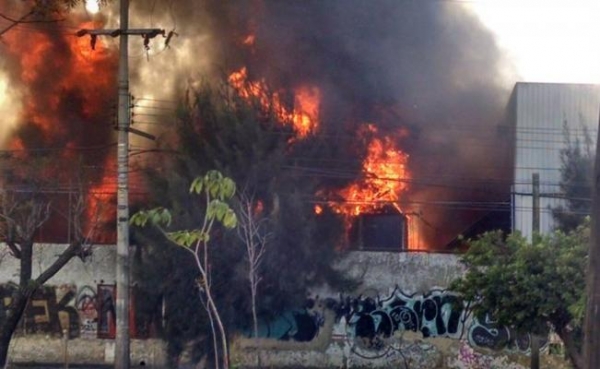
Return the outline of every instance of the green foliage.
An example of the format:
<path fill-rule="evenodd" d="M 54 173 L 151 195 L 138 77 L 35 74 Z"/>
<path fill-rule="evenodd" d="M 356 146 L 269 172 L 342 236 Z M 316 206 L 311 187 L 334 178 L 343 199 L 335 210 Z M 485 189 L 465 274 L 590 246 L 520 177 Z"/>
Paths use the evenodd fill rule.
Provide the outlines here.
<path fill-rule="evenodd" d="M 200 194 L 205 189 L 212 198 L 220 200 L 230 199 L 234 196 L 236 189 L 235 182 L 229 178 L 224 177 L 221 173 L 215 170 L 211 170 L 203 177 L 199 177 L 195 179 L 190 187 L 190 193 L 195 193 Z"/>
<path fill-rule="evenodd" d="M 168 226 L 171 224 L 172 218 L 171 214 L 169 210 L 161 207 L 150 210 L 141 210 L 136 213 L 132 216 L 130 220 L 130 224 L 141 227 L 145 227 L 149 221 L 151 224 Z"/>
<path fill-rule="evenodd" d="M 235 193 L 235 184 L 230 178 L 224 177 L 220 172 L 212 170 L 204 176 L 195 178 L 190 186 L 189 193 L 198 195 L 205 200 L 199 207 L 204 207 L 204 217 L 200 221 L 201 227 L 189 230 L 166 231 L 161 227 L 170 225 L 173 219 L 169 210 L 161 207 L 150 210 L 140 210 L 130 218 L 130 223 L 142 227 L 150 223 L 160 230 L 166 238 L 192 253 L 196 269 L 196 286 L 193 290 L 200 290 L 204 300 L 198 305 L 204 307 L 208 314 L 211 326 L 217 324 L 220 332 L 218 337 L 213 328 L 213 341 L 216 345 L 217 339 L 221 340 L 222 346 L 221 353 L 214 353 L 215 362 L 222 361 L 227 368 L 228 353 L 226 332 L 223 326 L 219 311 L 214 301 L 211 284 L 211 274 L 209 252 L 209 243 L 215 222 L 222 224 L 226 228 L 234 228 L 237 223 L 236 215 L 227 202 Z M 173 342 L 181 343 L 180 339 Z"/>
<path fill-rule="evenodd" d="M 569 233 L 558 231 L 550 235 L 534 237 L 533 242 L 529 242 L 519 234 L 510 234 L 506 236 L 500 232 L 485 233 L 477 239 L 469 241 L 469 248 L 462 258 L 467 270 L 464 276 L 451 284 L 450 288 L 460 293 L 465 300 L 471 301 L 476 317 L 488 314 L 500 324 L 513 327 L 522 332 L 545 333 L 550 326 L 564 339 L 567 331 L 581 332 L 576 328 L 581 326 L 585 301 L 585 273 L 589 240 L 589 221 Z"/>
<path fill-rule="evenodd" d="M 562 160 L 561 172 L 560 189 L 565 199 L 565 205 L 554 208 L 552 210 L 553 217 L 556 223 L 556 228 L 566 232 L 576 229 L 590 213 L 592 192 L 592 183 L 594 160 L 594 152 L 592 146 L 592 139 L 589 131 L 584 125 L 581 129 L 582 133 L 582 138 L 576 135 L 574 140 L 565 122 L 565 134 L 566 146 L 561 152 L 561 162 Z"/>
<path fill-rule="evenodd" d="M 164 234 L 172 241 L 181 246 L 188 248 L 200 242 L 207 243 L 210 241 L 210 230 L 213 221 L 217 221 L 222 224 L 225 228 L 230 229 L 235 228 L 237 224 L 237 218 L 235 212 L 230 207 L 226 200 L 230 200 L 234 196 L 236 187 L 234 182 L 229 178 L 223 176 L 220 172 L 212 170 L 204 176 L 197 177 L 191 184 L 189 192 L 195 194 L 205 194 L 207 201 L 205 205 L 205 215 L 203 227 L 199 229 L 172 231 Z M 130 224 L 141 227 L 145 226 L 149 223 L 157 227 L 170 226 L 172 222 L 173 218 L 169 210 L 162 207 L 158 207 L 150 210 L 141 210 L 135 213 L 130 219 Z"/>
<path fill-rule="evenodd" d="M 237 219 L 234 211 L 230 208 L 228 204 L 222 201 L 214 199 L 208 204 L 207 211 L 207 219 L 211 220 L 215 219 L 222 223 L 225 227 L 230 229 L 235 227 L 237 223 Z"/>
<path fill-rule="evenodd" d="M 343 236 L 343 221 L 335 214 L 327 211 L 316 217 L 311 200 L 319 188 L 327 181 L 328 188 L 346 186 L 347 178 L 307 175 L 302 160 L 308 157 L 348 157 L 340 149 L 349 145 L 331 145 L 334 134 L 291 142 L 294 137 L 291 127 L 280 123 L 274 115 L 257 107 L 255 103 L 239 97 L 227 87 L 219 88 L 206 84 L 189 93 L 185 104 L 179 110 L 179 118 L 165 148 L 169 151 L 177 151 L 177 155 L 165 156 L 152 167 L 147 169 L 146 177 L 150 184 L 152 204 L 168 207 L 173 217 L 171 228 L 194 230 L 205 215 L 190 199 L 189 193 L 198 193 L 207 189 L 206 178 L 218 179 L 210 171 L 214 169 L 231 179 L 232 183 L 222 183 L 220 190 L 208 189 L 214 200 L 235 195 L 234 181 L 244 193 L 260 201 L 261 218 L 267 219 L 265 232 L 269 232 L 269 251 L 265 255 L 259 273 L 261 279 L 258 304 L 260 316 L 273 316 L 286 309 L 303 306 L 309 286 L 325 282 L 335 288 L 354 287 L 354 283 L 343 278 L 332 266 L 337 255 L 334 247 Z M 251 321 L 246 254 L 239 238 L 223 229 L 236 223 L 234 214 L 215 203 L 214 216 L 219 225 L 210 236 L 211 245 L 219 251 L 211 254 L 212 283 L 216 302 L 225 321 L 229 328 L 244 328 Z M 170 262 L 172 248 L 164 246 L 165 238 L 144 236 L 142 241 L 144 257 L 140 259 L 146 264 L 138 267 L 140 278 L 162 279 L 147 273 L 150 269 L 165 280 L 170 279 Z M 200 235 L 177 234 L 179 243 L 187 243 L 192 238 Z M 339 166 L 348 160 L 333 160 L 325 165 Z M 187 278 L 196 279 L 198 274 L 189 269 Z M 168 336 L 167 341 L 178 342 L 179 338 Z M 174 300 L 182 297 L 164 292 Z M 185 299 L 171 303 L 188 304 Z M 204 176 L 196 178 L 196 173 L 208 173 Z M 337 155 L 325 150 L 340 150 Z M 359 162 L 351 164 L 361 167 Z M 147 230 L 137 231 L 146 234 Z"/>
<path fill-rule="evenodd" d="M 168 235 L 169 239 L 177 244 L 182 246 L 188 248 L 200 242 L 204 242 L 206 243 L 210 241 L 210 236 L 208 233 L 197 230 L 193 230 L 189 231 L 187 230 L 182 231 L 170 232 Z"/>

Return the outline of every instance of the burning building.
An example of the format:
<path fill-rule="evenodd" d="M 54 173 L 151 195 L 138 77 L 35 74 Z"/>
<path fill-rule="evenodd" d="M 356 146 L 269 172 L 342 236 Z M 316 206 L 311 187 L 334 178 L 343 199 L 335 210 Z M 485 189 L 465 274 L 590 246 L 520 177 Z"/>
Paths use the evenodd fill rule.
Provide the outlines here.
<path fill-rule="evenodd" d="M 392 224 L 392 243 L 408 249 L 442 249 L 453 238 L 508 198 L 512 174 L 511 141 L 496 139 L 507 123 L 505 109 L 511 86 L 505 71 L 510 69 L 488 31 L 458 2 L 401 2 L 385 0 L 366 2 L 360 0 L 284 2 L 267 0 L 231 3 L 187 1 L 169 2 L 135 2 L 132 7 L 131 27 L 162 27 L 180 35 L 166 46 L 158 37 L 145 49 L 141 40 L 131 39 L 132 92 L 137 99 L 133 124 L 156 133 L 168 126 L 171 117 L 156 112 L 173 110 L 172 104 L 186 87 L 203 78 L 223 75 L 242 96 L 257 99 L 268 95 L 282 121 L 290 123 L 296 135 L 288 144 L 325 136 L 343 155 L 329 159 L 308 154 L 301 158 L 306 177 L 323 170 L 322 162 L 336 160 L 340 169 L 326 173 L 346 185 L 322 188 L 305 201 L 313 202 L 316 216 L 324 206 L 346 217 L 350 228 L 360 223 L 367 234 L 378 233 L 376 223 Z M 73 36 L 79 28 L 116 27 L 115 9 L 108 8 L 95 15 L 75 11 L 63 23 L 21 23 L 5 34 L 0 67 L 0 110 L 12 118 L 2 127 L 3 148 L 10 151 L 56 149 L 64 156 L 83 154 L 85 165 L 91 169 L 91 194 L 114 193 L 116 165 L 112 158 L 116 57 L 116 41 L 99 37 L 92 50 L 90 39 Z M 16 17 L 26 11 L 27 2 L 0 5 L 0 12 Z M 137 153 L 151 147 L 135 140 L 131 150 Z M 139 165 L 144 165 L 143 155 L 138 155 Z"/>

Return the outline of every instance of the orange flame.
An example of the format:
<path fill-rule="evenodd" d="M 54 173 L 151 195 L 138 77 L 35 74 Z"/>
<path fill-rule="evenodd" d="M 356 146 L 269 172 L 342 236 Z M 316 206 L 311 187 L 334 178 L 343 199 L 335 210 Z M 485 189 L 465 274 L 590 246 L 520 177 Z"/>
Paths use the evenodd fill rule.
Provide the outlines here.
<path fill-rule="evenodd" d="M 265 207 L 263 201 L 259 200 L 255 203 L 254 207 L 253 212 L 255 215 L 261 215 L 263 212 Z"/>
<path fill-rule="evenodd" d="M 251 46 L 255 44 L 255 39 L 256 39 L 255 35 L 251 34 L 247 36 L 242 40 L 242 44 L 243 44 L 247 46 Z"/>
<path fill-rule="evenodd" d="M 382 137 L 372 137 L 367 149 L 367 156 L 362 163 L 362 178 L 339 191 L 338 195 L 344 199 L 344 203 L 333 203 L 329 204 L 335 212 L 349 216 L 355 216 L 365 213 L 377 212 L 390 205 L 396 208 L 399 212 L 403 212 L 399 204 L 402 194 L 407 191 L 410 175 L 407 168 L 408 156 L 396 147 L 395 141 L 389 136 Z M 367 124 L 363 130 L 363 135 L 367 133 L 375 135 L 379 130 L 372 124 Z"/>
<path fill-rule="evenodd" d="M 112 238 L 115 234 L 98 233 L 99 229 L 108 224 L 113 223 L 116 218 L 115 198 L 117 191 L 117 186 L 115 173 L 116 171 L 116 157 L 113 155 L 107 157 L 103 167 L 102 179 L 97 183 L 91 184 L 87 194 L 86 205 L 86 211 L 87 221 L 85 225 L 84 233 L 87 237 L 91 237 L 98 242 L 113 242 Z"/>
<path fill-rule="evenodd" d="M 21 81 L 24 85 L 35 86 L 37 80 L 44 77 L 42 73 L 51 73 L 53 65 L 60 66 L 71 65 L 70 73 L 62 75 L 60 79 L 52 89 L 57 92 L 44 97 L 44 105 L 40 106 L 39 101 L 32 99 L 25 102 L 24 111 L 29 115 L 28 119 L 50 137 L 67 134 L 61 131 L 62 126 L 53 120 L 60 105 L 59 96 L 59 91 L 76 86 L 85 90 L 86 98 L 89 102 L 84 110 L 86 118 L 99 113 L 105 107 L 101 104 L 91 103 L 112 87 L 114 77 L 109 73 L 102 73 L 106 69 L 105 64 L 114 58 L 101 38 L 99 38 L 94 51 L 91 50 L 89 38 L 72 38 L 67 40 L 66 46 L 70 49 L 70 53 L 63 53 L 68 56 L 58 58 L 49 34 L 39 32 L 27 34 L 27 43 L 19 39 L 20 35 L 16 32 L 8 32 L 5 37 L 9 53 L 19 56 L 21 68 Z M 98 28 L 103 25 L 88 22 L 81 24 L 80 28 Z"/>
<path fill-rule="evenodd" d="M 20 84 L 19 88 L 25 91 L 21 118 L 22 124 L 27 124 L 35 128 L 41 138 L 40 142 L 30 141 L 31 136 L 15 136 L 7 145 L 10 149 L 19 151 L 19 155 L 29 157 L 28 149 L 47 146 L 59 153 L 61 159 L 76 160 L 79 155 L 90 153 L 104 158 L 105 153 L 93 152 L 93 150 L 82 151 L 91 139 L 94 145 L 107 144 L 109 142 L 97 140 L 102 137 L 111 138 L 111 121 L 104 118 L 108 116 L 108 98 L 114 96 L 116 61 L 115 53 L 110 50 L 102 37 L 98 37 L 95 41 L 93 51 L 90 37 L 78 37 L 53 30 L 47 31 L 42 30 L 34 32 L 28 32 L 24 41 L 22 32 L 8 32 L 3 36 L 8 56 L 13 59 L 21 72 L 17 79 Z M 115 193 L 107 174 L 95 172 L 86 198 L 87 214 L 92 219 L 93 209 L 98 208 L 101 202 L 107 201 L 106 197 L 96 197 L 94 192 Z M 104 24 L 87 22 L 73 28 L 102 28 Z M 56 176 L 61 173 L 54 173 L 47 176 Z M 94 134 L 102 131 L 100 137 Z M 81 126 L 73 123 L 81 121 Z"/>
<path fill-rule="evenodd" d="M 336 193 L 334 197 L 342 197 L 342 202 L 327 201 L 327 205 L 335 212 L 344 216 L 346 228 L 348 232 L 352 226 L 353 219 L 359 215 L 380 212 L 391 206 L 406 217 L 409 232 L 408 248 L 419 248 L 422 243 L 418 228 L 414 223 L 415 219 L 411 214 L 407 214 L 400 204 L 403 196 L 409 190 L 409 181 L 411 177 L 408 167 L 409 156 L 397 147 L 395 138 L 402 137 L 406 133 L 398 132 L 393 136 L 378 136 L 379 132 L 375 124 L 367 124 L 358 132 L 361 137 L 368 140 L 367 155 L 362 162 L 362 177 Z M 314 210 L 316 214 L 322 214 L 324 205 L 320 204 L 315 206 Z M 322 190 L 318 195 L 322 197 L 333 197 Z"/>
<path fill-rule="evenodd" d="M 248 99 L 256 99 L 265 110 L 273 110 L 281 122 L 291 125 L 299 138 L 304 138 L 313 133 L 317 130 L 319 123 L 319 113 L 321 97 L 320 90 L 313 86 L 302 86 L 297 88 L 294 95 L 294 105 L 292 109 L 288 108 L 281 102 L 281 92 L 270 92 L 269 88 L 264 80 L 256 81 L 249 81 L 247 70 L 244 66 L 238 71 L 231 73 L 228 79 L 230 84 L 238 93 L 242 97 Z"/>

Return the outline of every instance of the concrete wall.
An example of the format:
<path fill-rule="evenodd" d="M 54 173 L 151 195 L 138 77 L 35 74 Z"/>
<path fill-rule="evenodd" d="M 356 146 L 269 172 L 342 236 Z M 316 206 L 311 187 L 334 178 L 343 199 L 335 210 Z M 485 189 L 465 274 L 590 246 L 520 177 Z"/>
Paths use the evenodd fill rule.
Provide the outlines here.
<path fill-rule="evenodd" d="M 33 296 L 18 329 L 20 334 L 42 333 L 53 336 L 61 336 L 66 331 L 69 338 L 96 338 L 99 332 L 102 337 L 109 335 L 114 324 L 115 245 L 102 245 L 92 247 L 92 254 L 84 260 L 75 257 L 42 287 Z M 17 286 L 20 261 L 9 254 L 6 245 L 0 245 L 0 319 L 4 318 L 5 308 L 9 305 L 12 293 Z M 34 247 L 32 273 L 34 278 L 51 265 L 67 246 L 63 244 L 39 244 Z M 100 285 L 102 290 L 98 291 Z"/>
<path fill-rule="evenodd" d="M 114 245 L 99 245 L 97 246 L 92 246 L 92 255 L 83 261 L 79 258 L 75 258 L 70 261 L 67 266 L 57 273 L 47 284 L 52 285 L 61 285 L 94 286 L 102 283 L 111 284 L 115 284 L 115 273 L 116 249 Z M 33 277 L 39 275 L 40 271 L 48 267 L 68 245 L 63 244 L 38 244 L 34 246 L 33 265 Z M 4 244 L 0 244 L 0 284 L 4 284 L 9 282 L 18 283 L 19 264 L 19 260 L 9 255 L 8 247 Z"/>
<path fill-rule="evenodd" d="M 109 339 L 98 339 L 99 317 L 103 313 L 99 310 L 97 285 L 102 284 L 111 285 L 115 283 L 115 253 L 116 249 L 114 245 L 101 245 L 93 247 L 91 256 L 84 261 L 75 257 L 60 271 L 33 297 L 21 323 L 19 331 L 12 341 L 9 353 L 9 363 L 44 363 L 97 364 L 112 363 L 114 359 L 114 341 Z M 166 364 L 166 344 L 157 338 L 145 340 L 132 340 L 131 349 L 131 362 L 135 365 L 141 364 L 161 368 Z M 10 302 L 10 291 L 18 280 L 18 260 L 9 255 L 6 245 L 0 243 L 0 320 L 4 309 Z M 50 265 L 67 246 L 58 244 L 35 245 L 33 261 L 33 273 L 34 277 Z M 115 322 L 105 322 L 109 325 Z"/>
<path fill-rule="evenodd" d="M 305 308 L 292 311 L 270 322 L 262 322 L 259 329 L 261 338 L 237 337 L 233 346 L 232 358 L 236 365 L 243 367 L 256 367 L 260 355 L 261 365 L 278 367 L 349 368 L 386 368 L 390 367 L 431 369 L 444 368 L 486 368 L 490 367 L 512 369 L 527 368 L 530 336 L 517 334 L 512 330 L 489 321 L 480 321 L 472 316 L 467 306 L 459 304 L 456 294 L 446 289 L 452 280 L 462 275 L 464 269 L 457 255 L 424 253 L 351 252 L 337 264 L 339 268 L 362 282 L 356 291 L 341 295 L 327 288 L 316 289 L 312 297 L 315 303 Z M 542 360 L 553 368 L 567 368 L 565 362 L 545 354 Z M 547 351 L 552 342 L 544 338 L 543 349 Z"/>
<path fill-rule="evenodd" d="M 491 363 L 523 360 L 529 349 L 529 336 L 517 336 L 509 329 L 473 319 L 466 307 L 455 304 L 457 296 L 445 288 L 465 271 L 457 256 L 453 254 L 373 252 L 355 251 L 344 256 L 336 267 L 362 282 L 357 289 L 342 295 L 326 286 L 312 291 L 313 304 L 290 312 L 270 322 L 261 323 L 261 339 L 250 339 L 242 335 L 232 340 L 232 362 L 241 367 L 254 366 L 260 352 L 262 366 L 289 367 L 307 366 L 317 368 L 338 367 L 353 368 L 374 367 L 462 368 L 461 363 L 479 360 L 483 367 L 490 367 Z M 114 352 L 114 341 L 97 339 L 98 321 L 103 312 L 95 310 L 99 283 L 114 284 L 114 246 L 97 246 L 90 261 L 72 260 L 31 303 L 35 308 L 26 315 L 27 332 L 18 336 L 11 348 L 10 358 L 14 362 L 46 362 L 63 363 L 66 357 L 72 364 L 110 363 Z M 132 345 L 132 362 L 160 366 L 165 362 L 165 343 L 155 340 L 139 340 Z M 17 265 L 11 257 L 0 258 L 0 293 L 16 280 Z M 35 272 L 52 261 L 64 246 L 60 245 L 46 245 L 36 247 Z M 59 333 L 64 330 L 70 331 L 69 340 Z M 517 366 L 498 366 L 498 368 L 521 368 Z M 562 364 L 555 364 L 551 367 L 560 368 Z M 0 302 L 8 302 L 0 296 Z"/>
<path fill-rule="evenodd" d="M 435 288 L 446 288 L 451 281 L 461 276 L 465 269 L 459 262 L 460 256 L 453 254 L 414 252 L 403 252 L 399 253 L 389 252 L 373 252 L 357 251 L 348 253 L 339 263 L 337 268 L 344 271 L 350 276 L 357 278 L 361 281 L 361 285 L 357 293 L 372 291 L 381 294 L 389 293 L 397 287 L 408 293 L 424 293 Z"/>
<path fill-rule="evenodd" d="M 25 336 L 18 336 L 13 339 L 9 350 L 9 363 L 46 364 L 50 363 L 59 364 L 91 365 L 110 364 L 114 363 L 115 347 L 113 340 L 91 339 L 85 339 L 79 338 L 70 340 L 44 335 L 29 335 Z M 166 362 L 166 346 L 163 341 L 157 339 L 131 340 L 131 364 L 136 366 L 140 365 L 157 368 L 165 368 Z"/>

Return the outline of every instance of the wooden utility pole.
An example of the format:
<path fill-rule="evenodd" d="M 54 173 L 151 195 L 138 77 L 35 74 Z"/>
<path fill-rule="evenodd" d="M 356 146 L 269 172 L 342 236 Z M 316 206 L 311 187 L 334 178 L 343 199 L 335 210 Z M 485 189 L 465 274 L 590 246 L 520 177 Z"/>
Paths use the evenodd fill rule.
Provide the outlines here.
<path fill-rule="evenodd" d="M 128 35 L 132 34 L 143 36 L 144 44 L 147 48 L 149 39 L 161 35 L 166 35 L 163 29 L 129 29 L 129 0 L 120 0 L 120 22 L 119 29 L 107 30 L 80 30 L 75 34 L 80 37 L 87 35 L 91 36 L 91 47 L 94 48 L 98 35 L 115 37 L 120 36 L 119 51 L 118 86 L 118 111 L 117 128 L 118 132 L 117 161 L 117 252 L 115 281 L 116 279 L 116 327 L 115 350 L 115 369 L 128 369 L 130 365 L 130 335 L 129 328 L 130 282 L 129 231 L 129 208 L 128 203 L 129 183 L 129 164 L 128 160 L 129 148 L 129 132 L 141 134 L 146 137 L 152 136 L 130 128 L 130 106 L 128 52 Z"/>
<path fill-rule="evenodd" d="M 584 369 L 596 369 L 600 368 L 600 118 L 599 121 L 599 128 L 596 143 L 596 149 L 593 182 L 592 187 L 591 228 L 586 286 L 587 302 L 585 314 L 584 329 Z"/>

